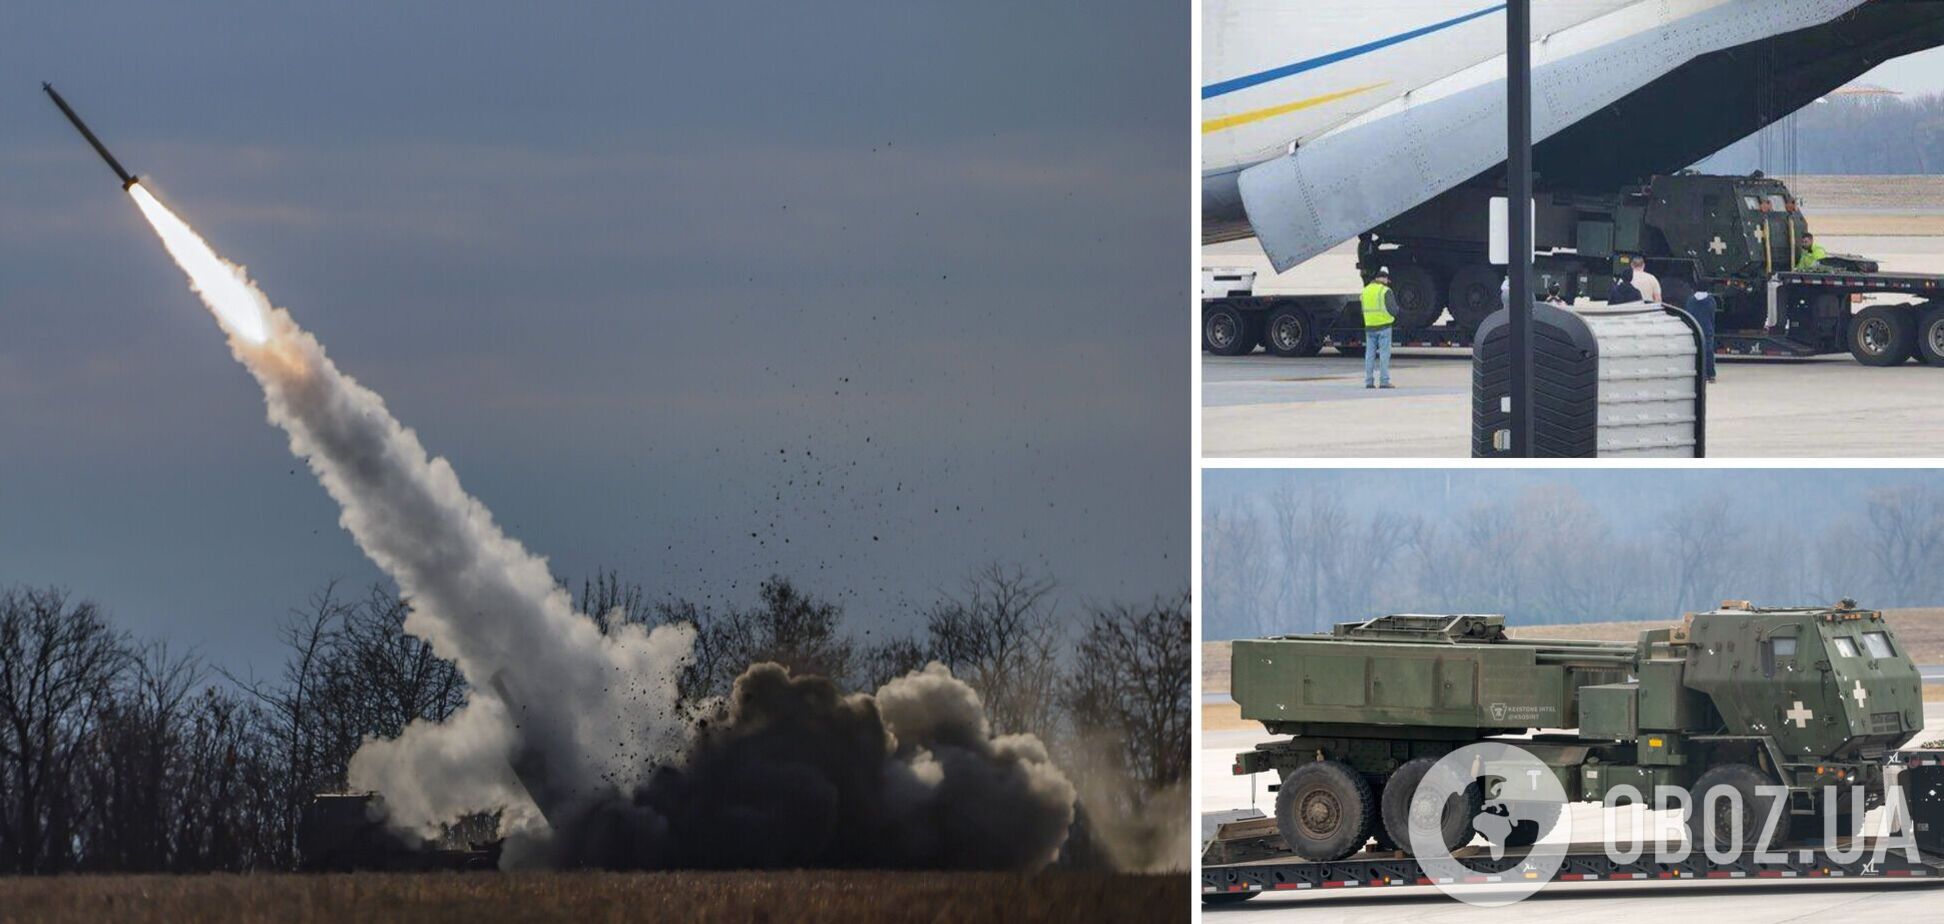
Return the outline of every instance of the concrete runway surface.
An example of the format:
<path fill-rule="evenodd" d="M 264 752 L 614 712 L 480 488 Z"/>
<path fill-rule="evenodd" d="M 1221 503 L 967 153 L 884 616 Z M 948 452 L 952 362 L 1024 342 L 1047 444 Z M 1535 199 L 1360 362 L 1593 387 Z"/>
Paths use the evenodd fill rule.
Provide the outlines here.
<path fill-rule="evenodd" d="M 1462 349 L 1407 349 L 1396 351 L 1392 364 L 1395 391 L 1362 389 L 1362 359 L 1339 356 L 1327 348 L 1320 357 L 1287 360 L 1259 352 L 1247 357 L 1202 356 L 1204 456 L 1211 457 L 1464 457 L 1470 455 L 1470 351 Z M 1932 457 L 1944 455 L 1944 370 L 1911 362 L 1895 368 L 1864 368 L 1845 355 L 1803 360 L 1749 358 L 1718 361 L 1719 380 L 1708 392 L 1708 454 L 1713 457 Z M 1252 239 L 1204 247 L 1204 266 L 1242 266 L 1258 270 L 1258 294 L 1309 294 L 1353 291 L 1357 286 L 1354 244 L 1341 245 L 1277 278 Z M 1944 272 L 1944 237 L 1829 237 L 1829 250 L 1866 254 L 1880 259 L 1887 270 Z"/>
<path fill-rule="evenodd" d="M 1462 904 L 1429 887 L 1390 887 L 1373 892 L 1271 893 L 1241 904 L 1203 908 L 1208 920 L 1237 924 L 1286 921 L 1397 924 L 1404 922 L 1482 921 L 1497 924 L 1531 921 L 1715 921 L 1724 924 L 1763 924 L 1841 920 L 1870 921 L 1927 921 L 1944 919 L 1944 881 L 1894 881 L 1852 882 L 1817 880 L 1784 887 L 1751 882 L 1731 884 L 1707 881 L 1557 886 L 1512 905 L 1488 909 Z M 1195 768 L 1201 813 L 1253 807 L 1273 815 L 1273 794 L 1265 790 L 1270 776 L 1237 777 L 1230 772 L 1236 754 L 1272 737 L 1259 730 L 1204 733 Z M 1575 841 L 1597 839 L 1604 809 L 1594 803 L 1571 807 Z M 1925 703 L 1925 730 L 1915 741 L 1944 734 L 1944 703 Z M 1865 833 L 1874 833 L 1882 821 L 1880 809 L 1867 818 Z"/>

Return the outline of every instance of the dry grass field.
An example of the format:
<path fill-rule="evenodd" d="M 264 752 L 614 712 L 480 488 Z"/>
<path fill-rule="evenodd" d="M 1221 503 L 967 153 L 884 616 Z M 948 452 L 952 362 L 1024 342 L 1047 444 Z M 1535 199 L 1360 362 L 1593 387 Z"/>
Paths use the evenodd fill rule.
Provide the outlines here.
<path fill-rule="evenodd" d="M 0 879 L 0 922 L 251 922 L 255 924 L 344 921 L 473 924 L 485 921 L 534 922 L 804 922 L 929 922 L 1186 922 L 1192 907 L 1188 875 L 1136 875 L 1054 872 L 1038 874 L 796 871 L 772 873 L 757 872 L 255 875 L 17 877 Z"/>
<path fill-rule="evenodd" d="M 1230 668 L 1230 646 L 1228 642 L 1202 642 L 1202 657 L 1201 678 L 1203 692 L 1227 692 L 1230 688 L 1229 684 Z"/>

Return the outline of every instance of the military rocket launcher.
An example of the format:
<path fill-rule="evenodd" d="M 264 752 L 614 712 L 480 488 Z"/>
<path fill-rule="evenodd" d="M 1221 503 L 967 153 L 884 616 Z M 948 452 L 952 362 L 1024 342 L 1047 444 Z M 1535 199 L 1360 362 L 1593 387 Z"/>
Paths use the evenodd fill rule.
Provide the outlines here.
<path fill-rule="evenodd" d="M 1642 632 L 1634 643 L 1511 638 L 1500 616 L 1404 614 L 1339 625 L 1328 635 L 1278 637 L 1234 642 L 1231 686 L 1242 715 L 1285 737 L 1238 757 L 1237 774 L 1275 771 L 1281 776 L 1276 819 L 1289 848 L 1311 860 L 1336 860 L 1362 849 L 1373 836 L 1382 847 L 1405 845 L 1411 794 L 1438 757 L 1479 740 L 1540 732 L 1515 742 L 1553 770 L 1570 800 L 1598 801 L 1621 784 L 1648 795 L 1661 786 L 1685 788 L 1699 806 L 1720 786 L 1741 790 L 1754 823 L 1742 827 L 1747 839 L 1757 837 L 1770 809 L 1758 786 L 1783 786 L 1789 800 L 1771 844 L 1786 840 L 1792 819 L 1802 818 L 1801 831 L 1819 831 L 1824 799 L 1837 798 L 1838 826 L 1853 834 L 1863 817 L 1849 809 L 1852 789 L 1863 789 L 1866 807 L 1881 803 L 1885 759 L 1922 727 L 1921 680 L 1879 611 L 1859 609 L 1848 600 L 1835 607 L 1764 608 L 1731 600 L 1674 626 Z M 1469 822 L 1448 829 L 1453 848 L 1471 839 Z M 1527 826 L 1506 841 L 1520 847 L 1544 833 Z"/>

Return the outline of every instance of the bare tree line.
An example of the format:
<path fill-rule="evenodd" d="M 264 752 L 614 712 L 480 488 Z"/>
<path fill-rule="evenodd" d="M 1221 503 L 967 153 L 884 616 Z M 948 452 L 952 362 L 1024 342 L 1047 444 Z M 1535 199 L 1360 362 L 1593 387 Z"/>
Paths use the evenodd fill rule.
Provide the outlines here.
<path fill-rule="evenodd" d="M 1909 485 L 1873 490 L 1856 510 L 1831 522 L 1808 523 L 1771 508 L 1742 508 L 1723 495 L 1678 507 L 1648 527 L 1622 531 L 1571 487 L 1545 486 L 1441 516 L 1419 513 L 1403 501 L 1377 511 L 1354 509 L 1341 495 L 1325 489 L 1302 490 L 1286 482 L 1261 495 L 1212 501 L 1205 512 L 1203 543 L 1204 638 L 1229 638 L 1326 631 L 1331 624 L 1391 612 L 1488 612 L 1522 624 L 1667 619 L 1732 598 L 1772 603 L 1826 603 L 1850 596 L 1871 607 L 1944 604 L 1944 488 Z"/>
<path fill-rule="evenodd" d="M 285 659 L 277 677 L 238 676 L 118 631 L 96 605 L 56 589 L 17 587 L 0 591 L 0 873 L 286 869 L 294 865 L 297 824 L 312 794 L 343 790 L 348 760 L 365 738 L 395 736 L 413 719 L 443 720 L 466 702 L 467 684 L 455 667 L 403 630 L 409 604 L 382 586 L 352 596 L 328 585 L 291 613 L 281 628 Z M 924 629 L 912 635 L 862 642 L 842 609 L 776 576 L 762 583 L 755 606 L 714 609 L 679 599 L 658 600 L 612 571 L 583 582 L 577 603 L 606 629 L 620 623 L 691 623 L 697 632 L 696 656 L 679 684 L 689 700 L 723 695 L 751 662 L 774 661 L 867 691 L 931 660 L 943 661 L 980 692 L 996 730 L 1038 734 L 1075 778 L 1112 776 L 1114 785 L 1090 788 L 1092 817 L 1132 818 L 1155 792 L 1184 788 L 1188 772 L 1189 616 L 1186 595 L 1133 604 L 1087 605 L 1076 621 L 1058 599 L 1052 579 L 991 564 L 919 613 Z M 1070 862 L 1099 862 L 1086 832 L 1076 830 Z M 492 819 L 456 819 L 472 835 Z"/>
<path fill-rule="evenodd" d="M 1792 161 L 1795 174 L 1910 175 L 1944 173 L 1944 95 L 1927 95 L 1914 97 L 1833 97 L 1801 109 L 1785 124 L 1792 126 L 1793 139 L 1781 134 L 1792 130 L 1780 124 L 1767 129 L 1772 147 L 1778 142 L 1794 150 L 1779 160 L 1764 164 L 1760 134 L 1737 142 L 1696 165 L 1707 172 L 1746 173 L 1759 169 L 1780 172 Z"/>

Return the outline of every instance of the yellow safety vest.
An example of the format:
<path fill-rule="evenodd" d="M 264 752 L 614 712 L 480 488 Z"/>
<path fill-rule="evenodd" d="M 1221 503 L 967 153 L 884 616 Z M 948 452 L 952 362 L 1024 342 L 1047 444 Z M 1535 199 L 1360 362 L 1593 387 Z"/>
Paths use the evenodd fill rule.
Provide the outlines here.
<path fill-rule="evenodd" d="M 1395 318 L 1386 308 L 1386 296 L 1389 291 L 1389 287 L 1380 282 L 1372 281 L 1362 290 L 1361 301 L 1364 324 L 1367 329 L 1378 329 L 1390 326 L 1395 322 Z"/>
<path fill-rule="evenodd" d="M 1795 269 L 1799 271 L 1804 271 L 1812 269 L 1826 259 L 1827 255 L 1826 249 L 1819 245 L 1813 245 L 1802 253 L 1798 259 Z"/>

